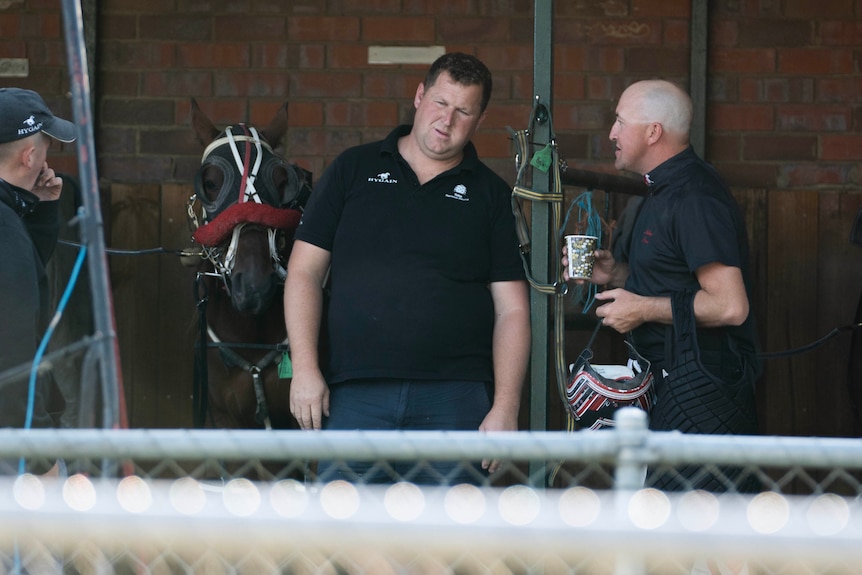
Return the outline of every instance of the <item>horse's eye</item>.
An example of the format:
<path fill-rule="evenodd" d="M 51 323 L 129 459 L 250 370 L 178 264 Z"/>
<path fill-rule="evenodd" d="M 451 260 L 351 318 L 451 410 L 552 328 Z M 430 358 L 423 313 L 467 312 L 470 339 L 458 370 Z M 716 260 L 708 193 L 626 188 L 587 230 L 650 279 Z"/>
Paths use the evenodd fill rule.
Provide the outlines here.
<path fill-rule="evenodd" d="M 201 180 L 204 192 L 209 200 L 212 201 L 216 200 L 221 189 L 224 183 L 224 174 L 222 170 L 212 164 L 203 168 L 201 175 Z"/>

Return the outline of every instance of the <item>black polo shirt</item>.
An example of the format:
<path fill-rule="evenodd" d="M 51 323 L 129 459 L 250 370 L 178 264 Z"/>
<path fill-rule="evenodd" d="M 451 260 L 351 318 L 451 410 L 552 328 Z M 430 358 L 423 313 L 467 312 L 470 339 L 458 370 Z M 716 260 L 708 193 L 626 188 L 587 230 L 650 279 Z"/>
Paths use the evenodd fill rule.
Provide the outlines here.
<path fill-rule="evenodd" d="M 635 221 L 630 243 L 623 257 L 629 262 L 629 275 L 625 287 L 629 291 L 645 296 L 667 297 L 681 289 L 700 289 L 694 272 L 703 265 L 715 262 L 741 269 L 750 303 L 752 291 L 749 264 L 749 249 L 746 229 L 736 201 L 715 170 L 689 148 L 663 163 L 648 174 L 649 192 Z M 665 333 L 668 326 L 647 322 L 632 332 L 632 339 L 638 351 L 651 361 L 661 364 L 664 360 Z M 742 350 L 753 353 L 758 348 L 752 311 L 743 326 L 730 326 L 714 330 L 699 330 L 699 339 L 705 340 L 711 336 L 727 333 L 736 340 Z"/>
<path fill-rule="evenodd" d="M 511 208 L 509 185 L 480 161 L 472 144 L 466 146 L 462 163 L 423 185 L 397 150 L 397 140 L 412 128 L 405 125 L 394 130 L 385 140 L 347 149 L 327 168 L 313 192 L 295 238 L 332 252 L 328 317 L 329 362 L 325 372 L 330 383 L 372 377 L 493 381 L 491 349 L 494 311 L 488 284 L 492 282 L 525 279 Z"/>

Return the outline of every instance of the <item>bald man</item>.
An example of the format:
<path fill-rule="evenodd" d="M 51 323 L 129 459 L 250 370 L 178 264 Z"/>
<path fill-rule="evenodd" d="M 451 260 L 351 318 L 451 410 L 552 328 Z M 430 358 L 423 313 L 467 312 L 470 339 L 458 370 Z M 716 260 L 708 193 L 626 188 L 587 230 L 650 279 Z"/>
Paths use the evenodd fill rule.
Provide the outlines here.
<path fill-rule="evenodd" d="M 677 430 L 696 433 L 757 433 L 757 423 L 754 405 L 754 383 L 760 373 L 756 330 L 750 306 L 751 292 L 748 243 L 744 221 L 733 197 L 716 171 L 696 155 L 689 143 L 692 103 L 686 92 L 665 80 L 647 80 L 632 84 L 621 94 L 609 138 L 615 145 L 615 168 L 643 175 L 649 191 L 636 218 L 628 245 L 622 246 L 620 262 L 608 250 L 597 250 L 592 282 L 608 287 L 595 296 L 602 304 L 595 311 L 604 324 L 626 335 L 639 353 L 652 363 L 656 389 L 656 403 L 649 417 L 652 430 Z M 680 348 L 674 341 L 674 316 L 693 319 L 702 366 L 696 381 L 671 373 Z M 721 480 L 708 476 L 693 487 L 721 489 Z M 667 488 L 692 487 L 687 482 L 674 478 L 660 485 Z"/>

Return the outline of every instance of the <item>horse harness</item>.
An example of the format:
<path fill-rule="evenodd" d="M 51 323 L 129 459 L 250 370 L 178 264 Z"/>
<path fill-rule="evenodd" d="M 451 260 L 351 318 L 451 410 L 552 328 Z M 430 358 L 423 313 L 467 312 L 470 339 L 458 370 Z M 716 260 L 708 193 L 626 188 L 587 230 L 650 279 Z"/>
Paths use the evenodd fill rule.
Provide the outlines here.
<path fill-rule="evenodd" d="M 195 425 L 202 428 L 208 411 L 208 379 L 206 360 L 208 347 L 217 347 L 225 366 L 242 368 L 251 375 L 257 404 L 255 419 L 268 429 L 272 427 L 260 372 L 275 363 L 288 348 L 288 340 L 272 345 L 224 344 L 206 320 L 206 294 L 200 294 L 201 276 L 220 278 L 228 296 L 231 292 L 230 276 L 235 265 L 241 232 L 247 226 L 258 226 L 266 229 L 270 257 L 274 271 L 282 284 L 286 278 L 286 263 L 278 248 L 279 233 L 286 229 L 294 229 L 298 224 L 302 207 L 310 194 L 310 185 L 294 167 L 280 159 L 254 127 L 240 124 L 226 128 L 222 135 L 209 144 L 203 154 L 200 168 L 195 177 L 195 193 L 187 201 L 187 216 L 193 239 L 202 246 L 200 255 L 211 263 L 214 271 L 198 273 L 195 292 L 200 324 L 199 355 L 195 365 Z M 221 185 L 214 198 L 206 195 L 204 175 L 208 168 L 217 169 L 222 176 Z M 231 348 L 264 347 L 271 350 L 256 364 L 247 360 Z M 276 186 L 276 172 L 283 169 L 287 185 Z M 241 176 L 238 196 L 233 193 L 235 173 Z M 196 213 L 194 205 L 199 202 L 202 208 L 201 217 Z"/>

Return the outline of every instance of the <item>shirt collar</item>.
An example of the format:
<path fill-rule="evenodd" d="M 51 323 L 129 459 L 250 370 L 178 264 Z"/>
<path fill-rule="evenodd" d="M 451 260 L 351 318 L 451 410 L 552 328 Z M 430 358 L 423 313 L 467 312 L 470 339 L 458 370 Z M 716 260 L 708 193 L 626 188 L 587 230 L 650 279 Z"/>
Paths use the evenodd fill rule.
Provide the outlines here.
<path fill-rule="evenodd" d="M 644 175 L 644 180 L 647 186 L 651 188 L 655 186 L 665 184 L 673 178 L 677 172 L 689 164 L 696 156 L 692 146 L 688 146 L 686 149 L 665 161 Z"/>

